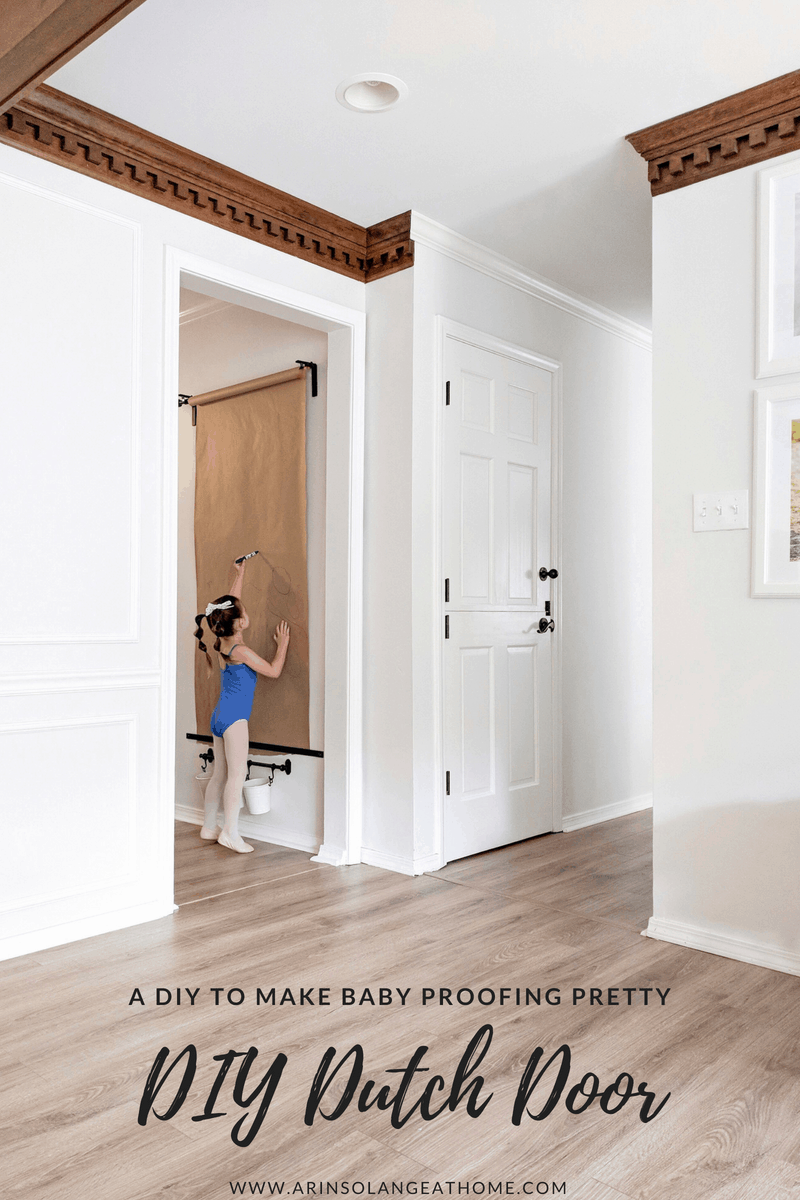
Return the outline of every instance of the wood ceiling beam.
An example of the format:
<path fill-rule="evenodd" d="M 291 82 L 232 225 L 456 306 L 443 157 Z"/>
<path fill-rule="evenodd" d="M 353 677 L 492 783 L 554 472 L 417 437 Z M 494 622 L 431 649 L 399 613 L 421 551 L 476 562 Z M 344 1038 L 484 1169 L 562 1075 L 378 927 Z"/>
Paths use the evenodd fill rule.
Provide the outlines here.
<path fill-rule="evenodd" d="M 800 71 L 794 71 L 721 100 L 627 135 L 627 139 L 648 163 L 648 175 L 653 196 L 777 156 L 800 148 Z"/>
<path fill-rule="evenodd" d="M 410 211 L 367 229 L 160 137 L 46 85 L 41 85 L 0 117 L 0 141 L 244 237 L 366 283 L 413 265 L 413 243 L 410 238 Z"/>
<path fill-rule="evenodd" d="M 145 1 L 143 0 L 2 0 L 0 7 L 0 112 L 17 103 L 27 93 Z"/>

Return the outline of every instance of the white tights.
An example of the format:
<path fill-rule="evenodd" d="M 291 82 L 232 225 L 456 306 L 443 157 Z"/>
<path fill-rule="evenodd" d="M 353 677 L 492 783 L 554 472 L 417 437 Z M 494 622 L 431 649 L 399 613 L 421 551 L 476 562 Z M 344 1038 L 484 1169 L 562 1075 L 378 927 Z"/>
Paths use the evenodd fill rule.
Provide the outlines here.
<path fill-rule="evenodd" d="M 241 853 L 251 852 L 253 848 L 241 838 L 238 832 L 238 819 L 243 784 L 247 773 L 247 760 L 249 748 L 249 730 L 247 720 L 241 719 L 229 726 L 222 738 L 215 736 L 213 740 L 214 758 L 213 772 L 206 789 L 204 825 L 200 836 L 209 841 L 215 836 L 217 816 L 220 800 L 223 806 L 224 820 L 222 831 L 217 838 L 218 844 Z"/>

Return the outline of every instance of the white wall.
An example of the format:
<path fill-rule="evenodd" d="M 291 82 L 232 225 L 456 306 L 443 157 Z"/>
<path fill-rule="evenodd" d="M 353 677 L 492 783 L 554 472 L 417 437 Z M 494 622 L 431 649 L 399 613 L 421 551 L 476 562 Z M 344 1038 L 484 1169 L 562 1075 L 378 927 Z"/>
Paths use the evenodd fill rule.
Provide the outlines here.
<path fill-rule="evenodd" d="M 337 512 L 345 565 L 333 588 L 345 614 L 341 643 L 348 654 L 350 598 L 348 511 L 352 509 L 350 448 L 359 449 L 348 419 L 361 346 L 365 286 L 3 145 L 0 149 L 0 218 L 4 232 L 2 342 L 5 458 L 0 483 L 9 549 L 0 560 L 7 617 L 0 641 L 0 751 L 5 765 L 0 812 L 4 828 L 0 932 L 0 957 L 8 957 L 172 912 L 172 825 L 174 816 L 175 556 L 174 498 L 178 415 L 165 340 L 169 255 L 220 265 L 229 279 L 269 281 L 269 291 L 327 311 L 318 328 L 339 328 L 348 383 L 336 393 L 349 441 L 337 453 Z M 338 797 L 346 795 L 352 736 L 340 721 L 346 744 L 333 747 Z M 333 403 L 333 365 L 329 355 L 329 406 Z"/>
<path fill-rule="evenodd" d="M 657 198 L 654 203 L 654 900 L 652 935 L 800 974 L 800 756 L 798 752 L 798 714 L 800 710 L 800 599 L 750 598 L 750 535 L 743 531 L 692 533 L 692 492 L 751 487 L 755 327 L 756 167 L 747 167 Z"/>
<path fill-rule="evenodd" d="M 414 267 L 367 285 L 367 398 L 365 424 L 364 763 L 363 860 L 391 869 L 406 870 L 413 857 L 413 783 L 414 769 L 412 657 L 413 553 L 411 523 L 412 497 L 412 361 Z"/>
<path fill-rule="evenodd" d="M 365 741 L 365 777 L 382 782 L 365 793 L 365 841 L 371 860 L 380 863 L 393 854 L 404 860 L 398 870 L 419 871 L 438 866 L 439 837 L 437 803 L 441 783 L 435 736 L 437 714 L 431 674 L 441 635 L 433 613 L 441 569 L 436 559 L 434 478 L 436 381 L 435 317 L 439 314 L 563 363 L 563 557 L 560 563 L 563 607 L 564 818 L 570 828 L 649 805 L 651 789 L 650 691 L 650 360 L 646 332 L 592 306 L 551 304 L 506 280 L 524 273 L 447 232 L 433 234 L 454 247 L 461 260 L 424 242 L 433 224 L 417 217 L 414 271 L 368 286 L 368 314 L 373 336 L 380 320 L 396 357 L 395 370 L 370 390 L 368 409 L 368 478 L 392 481 L 392 504 L 381 483 L 368 499 L 369 541 L 381 569 L 370 577 L 366 596 L 369 658 L 381 711 Z M 413 387 L 410 413 L 404 409 L 400 381 L 407 369 L 409 334 L 403 322 L 409 283 L 413 286 Z M 411 707 L 404 701 L 391 723 L 387 717 L 391 702 L 411 690 Z M 411 624 L 396 601 L 411 584 Z M 380 755 L 392 751 L 393 780 L 382 771 Z M 397 839 L 408 830 L 407 813 L 412 813 L 413 848 Z"/>
<path fill-rule="evenodd" d="M 318 363 L 318 395 L 312 398 L 308 390 L 306 429 L 309 632 L 309 724 L 311 748 L 324 749 L 325 482 L 327 339 L 326 333 L 183 289 L 181 293 L 180 392 L 193 395 L 290 368 L 299 359 Z M 186 740 L 186 732 L 209 732 L 196 729 L 194 702 L 194 661 L 197 651 L 193 632 L 197 601 L 194 549 L 194 431 L 188 406 L 179 418 L 178 597 L 178 662 L 175 793 L 177 817 L 198 823 L 204 812 L 194 778 L 201 766 L 198 753 L 208 748 Z M 276 771 L 269 814 L 253 817 L 242 813 L 241 828 L 246 836 L 316 852 L 323 838 L 323 765 L 320 759 L 295 754 L 290 777 Z M 253 755 L 256 761 L 284 763 L 286 755 Z M 254 768 L 253 776 L 266 773 Z"/>

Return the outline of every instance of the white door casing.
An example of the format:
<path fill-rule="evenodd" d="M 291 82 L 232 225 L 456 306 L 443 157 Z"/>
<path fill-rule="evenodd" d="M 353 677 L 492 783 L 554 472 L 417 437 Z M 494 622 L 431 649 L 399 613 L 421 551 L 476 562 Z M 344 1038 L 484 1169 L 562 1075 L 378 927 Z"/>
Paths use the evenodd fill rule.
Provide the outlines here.
<path fill-rule="evenodd" d="M 168 407 L 169 398 L 178 392 L 178 332 L 179 292 L 182 285 L 205 294 L 328 332 L 328 415 L 326 441 L 326 506 L 324 842 L 313 860 L 336 866 L 361 861 L 362 793 L 362 671 L 363 545 L 365 314 L 330 301 L 171 247 L 166 252 L 168 311 L 165 410 L 172 413 L 169 426 L 171 461 L 177 461 L 176 411 Z M 174 569 L 171 565 L 170 594 L 165 593 L 164 603 L 172 612 L 175 590 Z M 172 497 L 170 508 L 177 505 L 177 481 L 172 478 L 167 494 Z M 171 532 L 176 524 L 174 509 L 167 520 Z M 174 724 L 174 697 L 170 717 Z"/>
<path fill-rule="evenodd" d="M 560 828 L 558 684 L 558 583 L 538 576 L 539 568 L 557 566 L 558 404 L 558 365 L 526 350 L 442 320 L 445 405 L 442 420 L 442 527 L 443 767 L 444 773 L 443 862 Z M 547 616 L 555 622 L 554 631 L 539 632 L 539 621 Z"/>

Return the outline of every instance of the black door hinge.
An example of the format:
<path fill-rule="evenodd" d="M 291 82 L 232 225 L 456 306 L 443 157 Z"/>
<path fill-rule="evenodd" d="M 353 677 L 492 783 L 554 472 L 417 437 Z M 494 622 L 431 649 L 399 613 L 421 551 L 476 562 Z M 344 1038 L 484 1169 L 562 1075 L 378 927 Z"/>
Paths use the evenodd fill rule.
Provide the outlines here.
<path fill-rule="evenodd" d="M 449 603 L 450 595 L 450 583 L 449 578 L 445 578 L 444 585 L 444 597 L 445 603 Z"/>
<path fill-rule="evenodd" d="M 446 795 L 450 796 L 450 772 L 449 769 L 446 773 L 446 779 L 445 781 L 446 785 L 445 789 Z"/>
<path fill-rule="evenodd" d="M 449 629 L 449 614 L 445 614 L 445 639 L 449 639 L 450 634 Z"/>
<path fill-rule="evenodd" d="M 450 381 L 448 380 L 445 384 L 445 402 L 446 406 L 450 406 Z"/>

